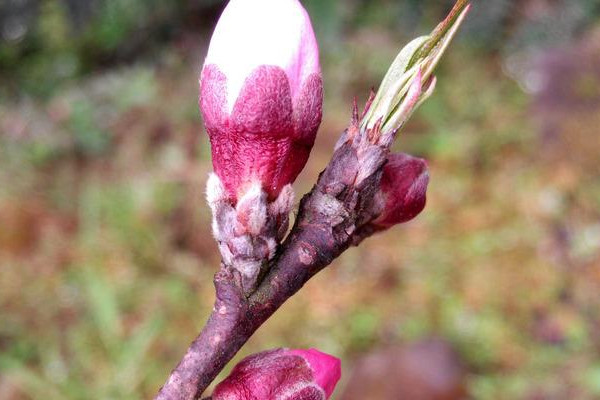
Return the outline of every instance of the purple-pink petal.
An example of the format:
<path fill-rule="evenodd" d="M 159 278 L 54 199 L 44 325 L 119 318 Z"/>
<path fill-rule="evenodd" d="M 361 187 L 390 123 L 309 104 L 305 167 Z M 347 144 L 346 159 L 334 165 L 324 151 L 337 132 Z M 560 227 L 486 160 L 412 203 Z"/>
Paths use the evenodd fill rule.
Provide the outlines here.
<path fill-rule="evenodd" d="M 298 0 L 231 0 L 225 9 L 215 29 L 200 79 L 200 107 L 210 139 L 214 168 L 233 203 L 239 197 L 252 182 L 260 182 L 272 201 L 276 198 L 284 186 L 294 181 L 308 160 L 322 116 L 323 93 L 317 44 L 308 15 Z"/>
<path fill-rule="evenodd" d="M 406 222 L 414 218 L 424 209 L 426 202 L 426 192 L 429 180 L 429 175 L 427 167 L 427 162 L 423 159 L 419 158 L 403 153 L 395 153 L 389 155 L 387 164 L 385 165 L 381 181 L 380 188 L 384 198 L 384 207 L 379 217 L 374 220 L 373 224 L 382 228 L 387 228 L 400 223 Z"/>
<path fill-rule="evenodd" d="M 230 375 L 215 387 L 212 400 L 325 400 L 330 397 L 341 374 L 340 360 L 334 357 L 314 349 L 306 350 L 296 350 L 278 349 L 255 354 L 244 359 L 234 367 Z"/>
<path fill-rule="evenodd" d="M 309 364 L 313 373 L 313 379 L 325 392 L 328 399 L 330 397 L 337 383 L 341 377 L 341 360 L 335 357 L 313 348 L 306 350 L 292 350 L 288 353 L 298 355 L 305 359 Z"/>

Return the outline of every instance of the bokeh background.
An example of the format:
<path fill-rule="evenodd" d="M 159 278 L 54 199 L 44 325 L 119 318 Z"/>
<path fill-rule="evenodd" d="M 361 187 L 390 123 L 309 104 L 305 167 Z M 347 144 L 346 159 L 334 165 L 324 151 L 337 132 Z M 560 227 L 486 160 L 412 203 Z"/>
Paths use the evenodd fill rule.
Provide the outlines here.
<path fill-rule="evenodd" d="M 295 296 L 250 340 L 238 357 L 273 347 L 316 347 L 343 358 L 344 375 L 334 399 L 600 399 L 600 0 L 475 0 L 471 15 L 439 68 L 437 93 L 413 116 L 394 148 L 427 158 L 432 170 L 427 208 L 415 221 L 370 239 L 357 248 L 350 249 Z M 201 327 L 213 304 L 212 277 L 220 261 L 209 231 L 210 215 L 202 195 L 210 164 L 210 150 L 197 108 L 197 78 L 210 33 L 225 2 L 204 0 L 0 0 L 0 400 L 41 399 L 151 399 Z M 364 102 L 371 87 L 376 87 L 398 50 L 411 38 L 429 32 L 451 6 L 451 1 L 417 0 L 306 0 L 321 46 L 325 85 L 325 116 L 311 159 L 295 186 L 298 194 L 307 191 L 329 159 L 335 140 L 348 123 L 353 95 Z"/>

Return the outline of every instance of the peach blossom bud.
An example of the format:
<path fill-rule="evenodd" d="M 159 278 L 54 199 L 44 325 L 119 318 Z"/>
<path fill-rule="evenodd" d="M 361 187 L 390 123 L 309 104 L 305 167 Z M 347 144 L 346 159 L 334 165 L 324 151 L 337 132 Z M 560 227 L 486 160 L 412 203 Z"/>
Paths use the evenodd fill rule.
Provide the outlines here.
<path fill-rule="evenodd" d="M 403 153 L 397 153 L 388 155 L 388 161 L 384 168 L 380 186 L 380 190 L 382 210 L 380 214 L 371 224 L 380 229 L 386 229 L 397 224 L 409 221 L 418 215 L 424 208 L 426 201 L 426 193 L 429 177 L 426 160 Z"/>
<path fill-rule="evenodd" d="M 229 376 L 216 387 L 212 397 L 213 400 L 325 400 L 329 398 L 341 376 L 341 363 L 339 359 L 314 349 L 300 350 L 276 349 L 255 354 L 246 358 L 236 365 Z"/>
<path fill-rule="evenodd" d="M 211 142 L 213 166 L 231 199 L 235 202 L 253 181 L 259 181 L 272 201 L 285 185 L 294 181 L 306 163 L 321 121 L 322 111 L 322 84 L 317 43 L 308 15 L 298 0 L 231 0 L 222 14 L 213 34 L 200 79 L 200 107 Z"/>

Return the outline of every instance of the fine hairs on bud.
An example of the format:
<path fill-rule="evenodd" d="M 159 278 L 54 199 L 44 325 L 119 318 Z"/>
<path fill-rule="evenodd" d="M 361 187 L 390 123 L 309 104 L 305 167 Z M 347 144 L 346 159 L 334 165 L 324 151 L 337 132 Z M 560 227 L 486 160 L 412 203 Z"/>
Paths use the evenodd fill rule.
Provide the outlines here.
<path fill-rule="evenodd" d="M 289 185 L 284 186 L 276 200 L 269 205 L 269 213 L 273 215 L 288 215 L 292 210 L 295 198 L 294 192 L 291 184 L 287 184 Z"/>
<path fill-rule="evenodd" d="M 289 226 L 289 214 L 293 208 L 295 197 L 291 183 L 282 188 L 282 190 L 277 198 L 273 203 L 269 204 L 269 213 L 275 220 L 277 233 L 276 238 L 277 242 L 273 243 L 269 245 L 276 247 L 277 243 L 281 241 L 284 238 Z"/>
<path fill-rule="evenodd" d="M 294 202 L 294 193 L 290 184 L 284 186 L 276 199 L 270 203 L 267 193 L 259 181 L 254 181 L 238 193 L 238 199 L 235 207 L 229 194 L 225 189 L 218 175 L 211 173 L 207 182 L 206 197 L 213 214 L 212 226 L 213 234 L 218 243 L 223 263 L 239 272 L 241 276 L 243 290 L 248 294 L 255 288 L 262 273 L 276 253 L 278 245 L 285 235 L 289 221 L 289 214 Z"/>
<path fill-rule="evenodd" d="M 224 187 L 216 174 L 210 173 L 207 181 L 206 194 L 207 203 L 211 209 L 213 217 L 212 222 L 212 232 L 217 242 L 222 242 L 224 237 L 229 236 L 222 230 L 227 229 L 232 230 L 234 220 L 232 218 L 231 212 L 232 208 L 228 201 L 228 197 Z"/>
<path fill-rule="evenodd" d="M 206 198 L 209 206 L 214 212 L 214 208 L 218 202 L 221 202 L 227 199 L 227 196 L 225 192 L 225 189 L 217 175 L 214 173 L 209 173 L 206 190 Z"/>
<path fill-rule="evenodd" d="M 294 181 L 307 162 L 322 116 L 323 89 L 317 43 L 308 14 L 299 0 L 230 0 L 220 17 L 212 37 L 200 76 L 200 108 L 210 140 L 213 167 L 234 205 L 242 188 L 254 181 L 259 181 L 271 202 L 276 199 L 284 186 Z"/>
<path fill-rule="evenodd" d="M 255 236 L 260 234 L 264 229 L 267 219 L 267 197 L 266 193 L 262 188 L 260 182 L 253 182 L 248 189 L 240 198 L 236 206 L 237 218 L 243 230 L 250 234 Z"/>

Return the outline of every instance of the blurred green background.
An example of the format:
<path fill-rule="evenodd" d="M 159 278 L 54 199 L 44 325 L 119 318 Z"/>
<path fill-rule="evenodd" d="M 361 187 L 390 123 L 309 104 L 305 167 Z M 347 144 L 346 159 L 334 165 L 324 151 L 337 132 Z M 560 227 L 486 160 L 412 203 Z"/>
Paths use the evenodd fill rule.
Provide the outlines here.
<path fill-rule="evenodd" d="M 600 0 L 476 0 L 468 21 L 439 68 L 437 93 L 414 115 L 394 147 L 429 159 L 431 177 L 427 208 L 416 220 L 373 238 L 347 252 L 314 279 L 253 337 L 238 357 L 273 347 L 315 347 L 343 358 L 344 375 L 334 399 L 599 399 L 600 391 Z M 220 261 L 210 233 L 210 214 L 203 198 L 204 184 L 211 167 L 209 146 L 197 108 L 197 77 L 211 32 L 225 2 L 200 0 L 0 0 L 0 399 L 151 399 L 203 324 L 213 302 L 212 277 Z M 451 6 L 451 1 L 415 0 L 306 0 L 320 44 L 326 92 L 324 121 L 308 165 L 295 185 L 298 195 L 307 191 L 329 159 L 336 139 L 348 123 L 353 95 L 364 102 L 371 87 L 376 87 L 398 50 L 413 37 L 429 32 Z M 385 395 L 374 392 L 390 385 Z"/>

